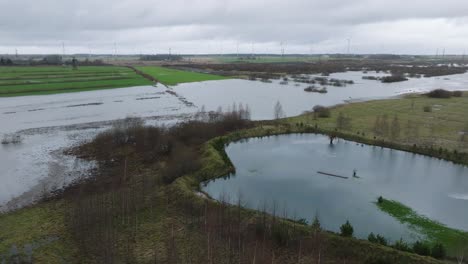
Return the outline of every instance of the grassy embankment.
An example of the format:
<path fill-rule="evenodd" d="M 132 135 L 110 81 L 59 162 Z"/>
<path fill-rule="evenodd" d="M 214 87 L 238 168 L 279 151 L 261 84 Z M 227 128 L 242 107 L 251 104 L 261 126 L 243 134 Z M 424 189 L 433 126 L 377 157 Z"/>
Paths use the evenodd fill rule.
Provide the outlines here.
<path fill-rule="evenodd" d="M 124 67 L 106 66 L 86 66 L 78 67 L 77 71 L 68 66 L 35 66 L 33 67 L 0 67 L 0 97 L 5 97 L 31 95 L 39 95 L 61 93 L 86 91 L 103 89 L 116 88 L 145 85 L 151 85 L 150 81 L 137 74 L 132 70 Z"/>
<path fill-rule="evenodd" d="M 141 71 L 152 76 L 162 83 L 166 85 L 176 85 L 180 83 L 196 82 L 214 80 L 220 80 L 227 79 L 226 77 L 215 75 L 195 72 L 178 70 L 174 69 L 167 68 L 154 66 L 141 66 L 136 68 Z"/>
<path fill-rule="evenodd" d="M 396 201 L 383 199 L 381 203 L 376 203 L 379 208 L 401 222 L 408 225 L 412 228 L 427 236 L 429 242 L 436 242 L 441 243 L 447 247 L 449 251 L 449 254 L 454 255 L 457 247 L 468 241 L 468 232 L 466 232 L 448 227 L 438 222 L 417 214 L 414 210 Z"/>
<path fill-rule="evenodd" d="M 462 143 L 460 132 L 468 130 L 468 93 L 465 92 L 463 97 L 454 97 L 446 99 L 438 99 L 420 95 L 412 95 L 396 99 L 380 100 L 339 105 L 331 109 L 331 116 L 327 118 L 314 118 L 314 114 L 306 114 L 286 119 L 288 123 L 295 125 L 301 123 L 305 126 L 316 126 L 327 133 L 334 132 L 354 140 L 375 145 L 390 144 L 411 152 L 416 144 L 417 151 L 424 153 L 428 147 L 438 151 L 441 147 L 444 152 L 440 156 L 450 160 L 449 154 L 444 150 L 468 153 L 468 137 Z M 388 130 L 391 130 L 393 120 L 397 116 L 400 129 L 398 137 L 392 137 L 390 133 L 383 135 L 375 135 L 375 128 L 377 117 L 388 116 Z M 351 119 L 351 127 L 337 130 L 337 119 L 340 113 Z M 422 109 L 426 106 L 431 107 L 431 112 L 426 112 Z M 468 159 L 461 163 L 468 164 Z"/>

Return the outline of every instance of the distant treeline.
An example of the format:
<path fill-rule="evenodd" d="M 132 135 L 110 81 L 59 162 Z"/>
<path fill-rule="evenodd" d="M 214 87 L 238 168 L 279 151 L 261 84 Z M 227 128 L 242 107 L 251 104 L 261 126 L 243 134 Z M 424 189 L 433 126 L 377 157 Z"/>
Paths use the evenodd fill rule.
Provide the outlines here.
<path fill-rule="evenodd" d="M 273 63 L 248 63 L 244 62 L 223 64 L 196 64 L 178 65 L 181 67 L 200 69 L 222 75 L 245 75 L 245 73 L 253 74 L 257 74 L 256 78 L 261 74 L 266 74 L 270 75 L 293 74 L 322 74 L 327 75 L 333 73 L 349 71 L 367 71 L 386 72 L 390 73 L 394 76 L 403 76 L 407 75 L 410 77 L 424 76 L 425 77 L 440 76 L 465 73 L 468 67 L 457 67 L 446 65 L 440 65 L 428 62 L 421 63 L 415 62 L 402 61 L 397 64 L 393 61 L 379 60 L 346 60 L 341 60 L 320 61 L 312 62 L 295 62 Z"/>
<path fill-rule="evenodd" d="M 83 60 L 76 60 L 74 57 L 69 59 L 65 59 L 60 55 L 47 55 L 40 59 L 34 59 L 24 60 L 0 57 L 0 66 L 30 66 L 53 65 L 72 65 L 77 62 L 81 66 L 97 66 L 108 65 L 101 60 L 97 59 L 91 60 L 87 58 Z"/>
<path fill-rule="evenodd" d="M 171 55 L 167 54 L 163 55 L 162 54 L 160 55 L 144 55 L 140 56 L 140 60 L 143 61 L 179 61 L 183 59 L 184 58 L 180 55 Z"/>

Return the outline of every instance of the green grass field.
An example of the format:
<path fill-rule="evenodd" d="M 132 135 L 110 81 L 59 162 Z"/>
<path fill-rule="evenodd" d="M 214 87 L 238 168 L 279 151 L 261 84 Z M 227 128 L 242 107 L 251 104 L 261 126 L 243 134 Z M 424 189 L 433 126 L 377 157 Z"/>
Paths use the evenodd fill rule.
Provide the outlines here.
<path fill-rule="evenodd" d="M 0 67 L 0 97 L 49 94 L 71 92 L 85 91 L 102 89 L 117 88 L 145 85 L 151 85 L 150 81 L 137 74 L 132 70 L 126 67 L 104 66 L 83 66 L 74 71 L 71 67 L 63 66 L 37 66 L 35 67 Z"/>
<path fill-rule="evenodd" d="M 195 72 L 185 71 L 153 66 L 143 66 L 141 67 L 135 67 L 139 70 L 152 76 L 164 84 L 169 85 L 176 85 L 180 83 L 196 82 L 214 80 L 220 80 L 227 79 L 226 77 L 215 75 Z"/>
<path fill-rule="evenodd" d="M 447 246 L 450 254 L 454 255 L 457 248 L 462 243 L 466 243 L 468 240 L 468 232 L 464 232 L 460 230 L 450 228 L 436 221 L 427 218 L 418 214 L 410 208 L 398 202 L 385 199 L 380 203 L 376 203 L 379 208 L 404 224 L 408 224 L 411 228 L 425 235 L 430 243 L 441 243 Z"/>
<path fill-rule="evenodd" d="M 314 118 L 313 114 L 307 114 L 288 119 L 288 122 L 295 123 L 302 122 L 305 124 L 316 125 L 321 128 L 333 131 L 337 126 L 337 118 L 340 112 L 344 115 L 351 118 L 351 128 L 343 129 L 341 132 L 353 135 L 357 135 L 369 139 L 377 138 L 405 145 L 431 146 L 435 148 L 441 147 L 445 149 L 468 152 L 468 137 L 463 143 L 461 140 L 461 131 L 468 130 L 468 121 L 467 117 L 468 109 L 468 93 L 465 93 L 463 97 L 454 97 L 447 99 L 428 98 L 427 96 L 419 95 L 407 96 L 403 98 L 396 99 L 380 100 L 348 104 L 335 107 L 331 110 L 331 117 L 327 118 Z M 377 117 L 387 115 L 389 128 L 390 130 L 394 118 L 397 117 L 400 128 L 400 132 L 398 137 L 392 138 L 390 134 L 384 135 L 375 135 L 375 129 Z M 422 109 L 426 106 L 431 106 L 432 112 L 426 112 Z"/>

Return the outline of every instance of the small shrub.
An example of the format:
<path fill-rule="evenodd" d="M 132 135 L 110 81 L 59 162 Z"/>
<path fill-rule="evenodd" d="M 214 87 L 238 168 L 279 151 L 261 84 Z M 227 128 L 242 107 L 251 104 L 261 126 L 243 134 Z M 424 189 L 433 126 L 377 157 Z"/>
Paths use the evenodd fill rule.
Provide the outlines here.
<path fill-rule="evenodd" d="M 308 225 L 308 221 L 306 219 L 302 218 L 298 219 L 296 222 L 299 224 L 304 225 Z"/>
<path fill-rule="evenodd" d="M 376 240 L 377 238 L 377 243 L 382 245 L 387 246 L 387 244 L 388 244 L 386 239 L 382 236 L 381 235 L 377 235 Z"/>
<path fill-rule="evenodd" d="M 396 249 L 402 251 L 408 252 L 412 252 L 412 250 L 408 244 L 401 239 L 397 241 L 396 241 L 394 245 L 392 246 Z"/>
<path fill-rule="evenodd" d="M 398 82 L 407 81 L 408 79 L 402 75 L 392 75 L 390 76 L 386 76 L 381 78 L 381 82 L 386 83 Z"/>
<path fill-rule="evenodd" d="M 455 91 L 452 93 L 454 97 L 463 97 L 463 92 L 461 91 Z"/>
<path fill-rule="evenodd" d="M 323 106 L 317 105 L 313 107 L 313 110 L 315 117 L 326 118 L 327 118 L 331 116 L 331 112 L 329 108 Z"/>
<path fill-rule="evenodd" d="M 377 236 L 375 235 L 371 232 L 368 237 L 368 241 L 374 243 L 382 245 L 387 246 L 387 240 L 382 236 L 378 234 Z"/>
<path fill-rule="evenodd" d="M 378 199 L 378 203 L 380 204 L 384 203 L 382 202 L 384 201 L 382 196 L 379 196 Z"/>
<path fill-rule="evenodd" d="M 431 252 L 432 250 L 431 256 L 437 259 L 442 259 L 446 257 L 446 250 L 444 246 L 442 244 L 438 243 L 433 246 Z"/>
<path fill-rule="evenodd" d="M 363 263 L 368 264 L 393 264 L 394 262 L 384 257 L 370 257 Z"/>
<path fill-rule="evenodd" d="M 350 221 L 345 221 L 347 222 L 340 227 L 341 235 L 345 237 L 352 237 L 354 232 L 354 228 L 353 227 L 349 222 Z"/>
<path fill-rule="evenodd" d="M 425 243 L 418 241 L 416 241 L 413 245 L 413 249 L 414 253 L 419 254 L 417 255 L 428 256 L 431 254 L 430 247 Z"/>
<path fill-rule="evenodd" d="M 373 243 L 377 243 L 377 239 L 375 235 L 371 232 L 368 237 L 368 241 Z"/>
<path fill-rule="evenodd" d="M 428 97 L 435 98 L 448 98 L 452 97 L 453 93 L 449 91 L 442 89 L 436 89 L 434 90 L 433 90 L 428 93 L 427 94 Z"/>
<path fill-rule="evenodd" d="M 273 228 L 272 233 L 274 240 L 277 244 L 281 246 L 286 245 L 288 240 L 289 240 L 289 234 L 288 229 L 280 225 L 275 225 Z"/>
<path fill-rule="evenodd" d="M 432 112 L 432 106 L 427 105 L 423 107 L 424 112 Z"/>
<path fill-rule="evenodd" d="M 321 224 L 319 220 L 318 216 L 315 216 L 313 221 L 312 224 L 312 229 L 315 231 L 320 231 L 321 229 Z"/>

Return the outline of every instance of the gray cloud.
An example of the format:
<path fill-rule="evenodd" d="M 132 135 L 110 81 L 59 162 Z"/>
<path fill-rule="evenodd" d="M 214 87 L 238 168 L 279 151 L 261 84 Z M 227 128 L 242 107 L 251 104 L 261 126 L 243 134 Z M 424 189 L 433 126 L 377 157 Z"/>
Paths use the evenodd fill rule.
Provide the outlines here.
<path fill-rule="evenodd" d="M 0 53 L 12 53 L 16 47 L 24 53 L 54 53 L 61 51 L 60 44 L 65 41 L 68 52 L 110 53 L 113 49 L 113 43 L 117 43 L 119 53 L 146 53 L 165 52 L 170 47 L 181 53 L 208 53 L 235 52 L 238 43 L 242 52 L 251 52 L 253 42 L 255 52 L 279 52 L 279 42 L 285 41 L 287 53 L 331 52 L 345 52 L 346 38 L 352 38 L 352 48 L 354 52 L 365 53 L 385 52 L 398 53 L 433 53 L 437 47 L 445 47 L 449 53 L 461 53 L 468 45 L 468 2 L 457 0 L 434 1 L 426 0 L 353 0 L 330 0 L 326 1 L 310 0 L 236 0 L 173 0 L 169 1 L 133 0 L 82 0 L 78 1 L 60 0 L 0 0 Z"/>

